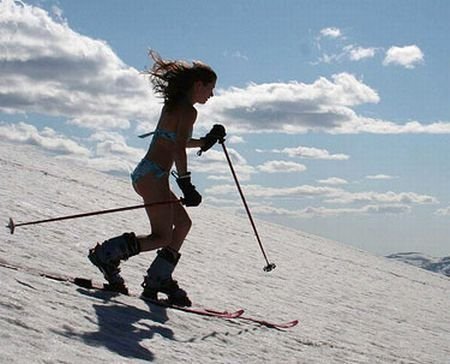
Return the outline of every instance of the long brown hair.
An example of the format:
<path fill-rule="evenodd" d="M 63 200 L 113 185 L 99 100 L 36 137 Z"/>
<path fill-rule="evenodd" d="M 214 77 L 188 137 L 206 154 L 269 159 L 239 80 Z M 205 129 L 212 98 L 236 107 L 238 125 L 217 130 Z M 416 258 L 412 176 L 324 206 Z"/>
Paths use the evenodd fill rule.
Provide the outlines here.
<path fill-rule="evenodd" d="M 149 74 L 155 93 L 163 97 L 165 105 L 170 106 L 176 104 L 187 95 L 196 81 L 201 81 L 205 84 L 216 81 L 218 77 L 211 67 L 201 62 L 197 61 L 190 63 L 179 60 L 163 60 L 157 52 L 150 50 L 148 55 L 153 59 L 154 63 L 151 69 L 143 73 Z"/>

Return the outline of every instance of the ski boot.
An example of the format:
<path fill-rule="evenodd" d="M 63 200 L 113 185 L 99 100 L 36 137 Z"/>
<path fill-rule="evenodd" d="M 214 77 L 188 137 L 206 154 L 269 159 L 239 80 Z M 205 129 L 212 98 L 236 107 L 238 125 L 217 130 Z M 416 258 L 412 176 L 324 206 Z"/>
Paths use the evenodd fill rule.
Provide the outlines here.
<path fill-rule="evenodd" d="M 123 235 L 104 241 L 102 244 L 98 244 L 93 248 L 89 250 L 88 258 L 103 274 L 108 283 L 108 284 L 104 286 L 111 290 L 123 293 L 128 294 L 128 290 L 125 284 L 124 280 L 120 274 L 120 267 L 119 269 L 120 260 L 126 260 L 130 257 L 136 255 L 140 252 L 139 243 L 134 233 L 125 233 Z"/>
<path fill-rule="evenodd" d="M 192 304 L 185 291 L 179 287 L 177 281 L 172 279 L 172 274 L 178 262 L 181 255 L 179 253 L 168 248 L 163 248 L 157 252 L 157 256 L 150 266 L 142 284 L 143 289 L 142 296 L 153 300 L 158 300 L 158 293 L 163 293 L 167 295 L 167 303 L 179 306 L 191 306 Z"/>

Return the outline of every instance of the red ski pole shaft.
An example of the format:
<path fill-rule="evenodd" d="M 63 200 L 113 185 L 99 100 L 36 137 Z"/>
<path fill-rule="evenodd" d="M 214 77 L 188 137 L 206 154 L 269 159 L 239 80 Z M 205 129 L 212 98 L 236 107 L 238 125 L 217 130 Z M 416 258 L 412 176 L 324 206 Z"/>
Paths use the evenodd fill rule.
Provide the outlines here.
<path fill-rule="evenodd" d="M 226 147 L 225 146 L 224 140 L 218 142 L 222 145 L 223 150 L 231 171 L 233 177 L 237 188 L 241 198 L 249 219 L 259 246 L 267 265 L 264 269 L 264 271 L 269 272 L 277 266 L 274 264 L 269 262 L 268 258 L 260 238 L 255 224 L 249 208 L 245 198 L 239 182 L 236 174 Z"/>
<path fill-rule="evenodd" d="M 41 224 L 51 222 L 78 218 L 98 215 L 119 212 L 147 207 L 167 204 L 183 202 L 179 199 L 177 200 L 173 200 L 157 202 L 118 208 L 97 211 L 65 216 L 46 219 L 27 222 L 19 223 L 15 223 L 11 217 L 9 223 L 6 227 L 10 229 L 11 234 L 13 234 L 16 227 L 31 225 Z"/>

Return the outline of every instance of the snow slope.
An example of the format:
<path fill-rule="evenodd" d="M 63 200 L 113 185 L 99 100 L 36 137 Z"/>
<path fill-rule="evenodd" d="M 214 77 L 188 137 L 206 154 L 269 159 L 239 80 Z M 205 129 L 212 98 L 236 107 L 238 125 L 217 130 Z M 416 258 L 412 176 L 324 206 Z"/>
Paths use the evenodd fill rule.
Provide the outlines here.
<path fill-rule="evenodd" d="M 450 280 L 446 277 L 361 251 L 320 237 L 257 221 L 259 231 L 270 258 L 279 266 L 272 273 L 263 272 L 264 263 L 246 217 L 233 215 L 205 206 L 190 209 L 194 223 L 192 232 L 186 242 L 176 276 L 193 301 L 211 308 L 231 310 L 244 307 L 246 315 L 278 321 L 299 319 L 301 324 L 289 330 L 280 331 L 237 320 L 206 318 L 149 305 L 138 299 L 88 290 L 1 267 L 0 326 L 0 363 L 142 363 L 150 361 L 157 363 L 416 363 L 450 364 Z M 18 222 L 141 203 L 127 182 L 41 153 L 32 147 L 2 143 L 0 147 L 0 212 L 5 224 L 10 216 Z M 101 279 L 86 257 L 86 251 L 96 242 L 129 230 L 147 234 L 149 227 L 143 210 L 19 228 L 11 236 L 6 228 L 0 230 L 0 258 L 16 264 L 62 273 Z M 155 254 L 151 252 L 133 258 L 123 264 L 123 272 L 132 290 L 138 292 L 142 276 Z"/>

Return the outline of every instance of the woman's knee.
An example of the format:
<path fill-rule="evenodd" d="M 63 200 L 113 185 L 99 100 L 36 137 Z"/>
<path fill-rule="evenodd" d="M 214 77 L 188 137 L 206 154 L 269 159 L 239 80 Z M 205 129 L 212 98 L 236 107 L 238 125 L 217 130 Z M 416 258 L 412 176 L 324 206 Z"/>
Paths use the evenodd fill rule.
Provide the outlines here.
<path fill-rule="evenodd" d="M 155 239 L 159 241 L 161 245 L 161 247 L 164 247 L 168 245 L 172 242 L 173 235 L 173 231 L 171 229 L 170 231 L 158 232 L 153 233 L 151 234 L 155 236 Z"/>
<path fill-rule="evenodd" d="M 177 224 L 176 222 L 175 228 L 177 228 L 185 230 L 187 232 L 191 229 L 192 225 L 192 221 L 190 217 L 186 214 L 182 214 L 184 215 L 178 219 L 177 220 Z"/>
<path fill-rule="evenodd" d="M 151 233 L 153 234 L 143 236 L 139 236 L 138 238 L 140 250 L 142 252 L 149 251 L 157 249 L 166 247 L 166 246 L 170 245 L 172 238 L 172 234 L 165 234 Z"/>

